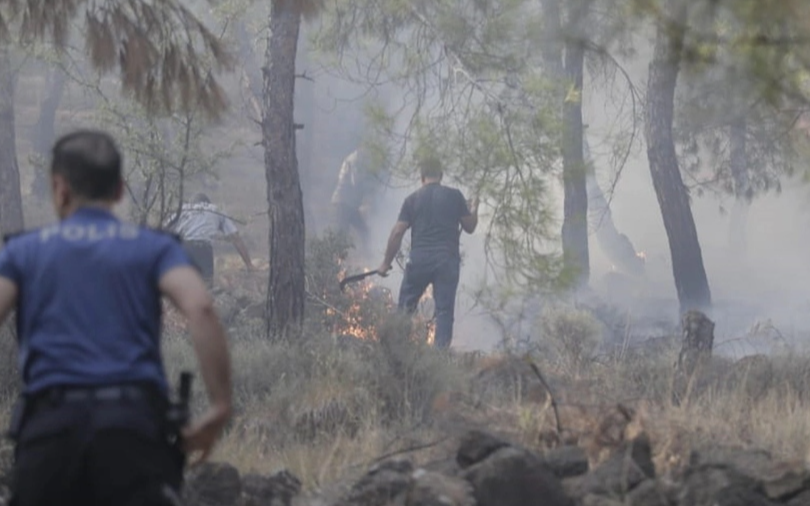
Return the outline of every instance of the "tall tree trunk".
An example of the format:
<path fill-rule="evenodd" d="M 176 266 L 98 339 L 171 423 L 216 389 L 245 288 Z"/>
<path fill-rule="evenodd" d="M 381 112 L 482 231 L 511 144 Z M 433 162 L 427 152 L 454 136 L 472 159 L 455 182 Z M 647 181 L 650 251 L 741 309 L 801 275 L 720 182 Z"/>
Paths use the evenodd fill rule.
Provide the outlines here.
<path fill-rule="evenodd" d="M 748 173 L 748 168 L 746 140 L 746 119 L 742 117 L 732 123 L 729 128 L 730 160 L 730 168 L 733 179 L 735 200 L 731 213 L 729 244 L 734 255 L 744 256 L 747 249 L 746 228 L 748 212 L 750 201 L 750 185 Z"/>
<path fill-rule="evenodd" d="M 664 17 L 657 29 L 653 58 L 650 64 L 647 91 L 647 108 L 645 120 L 645 132 L 648 159 L 654 187 L 662 215 L 669 243 L 675 284 L 682 313 L 691 310 L 707 310 L 711 305 L 711 296 L 687 189 L 682 180 L 672 134 L 675 89 L 679 72 L 684 32 L 688 9 L 688 0 L 667 0 Z"/>
<path fill-rule="evenodd" d="M 17 75 L 13 65 L 11 56 L 7 48 L 0 47 L 0 233 L 4 234 L 21 230 L 24 226 L 22 204 L 19 167 L 18 167 L 15 143 L 15 121 L 14 98 Z"/>
<path fill-rule="evenodd" d="M 588 224 L 587 220 L 588 204 L 586 177 L 586 167 L 583 154 L 583 130 L 582 107 L 584 53 L 584 30 L 589 0 L 569 0 L 569 19 L 567 31 L 570 35 L 565 44 L 564 67 L 568 85 L 573 93 L 567 91 L 563 103 L 563 171 L 564 193 L 564 216 L 562 230 L 562 240 L 565 265 L 574 277 L 576 289 L 588 285 L 589 273 Z"/>
<path fill-rule="evenodd" d="M 566 42 L 562 43 L 563 39 L 561 2 L 557 0 L 542 0 L 544 21 L 543 60 L 550 77 L 557 81 L 562 103 L 563 132 L 562 141 L 564 197 L 564 211 L 562 231 L 563 256 L 566 269 L 572 276 L 574 287 L 579 288 L 587 285 L 589 277 L 589 260 L 588 241 L 586 167 L 582 151 L 583 129 L 581 98 L 583 82 L 585 22 L 591 0 L 571 0 L 567 5 L 567 17 Z"/>
<path fill-rule="evenodd" d="M 295 80 L 295 64 L 301 17 L 294 9 L 293 2 L 272 2 L 269 24 L 270 34 L 266 51 L 266 64 L 264 70 L 263 115 L 262 122 L 269 221 L 269 255 L 270 267 L 267 296 L 267 337 L 282 338 L 298 332 L 304 315 L 305 275 L 304 271 L 305 239 L 304 211 L 295 150 L 294 98 Z"/>
<path fill-rule="evenodd" d="M 67 76 L 60 68 L 52 68 L 48 73 L 49 79 L 47 96 L 41 105 L 38 118 L 31 131 L 31 141 L 33 149 L 41 161 L 46 159 L 51 148 L 56 139 L 55 126 L 56 116 L 67 82 Z M 47 197 L 49 191 L 48 182 L 48 171 L 37 163 L 32 189 L 32 193 L 41 199 Z"/>

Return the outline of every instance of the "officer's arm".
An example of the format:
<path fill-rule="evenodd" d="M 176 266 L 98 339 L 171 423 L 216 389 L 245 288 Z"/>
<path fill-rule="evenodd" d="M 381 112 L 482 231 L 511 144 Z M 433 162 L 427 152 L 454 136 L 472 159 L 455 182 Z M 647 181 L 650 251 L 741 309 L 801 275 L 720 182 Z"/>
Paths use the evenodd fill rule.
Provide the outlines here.
<path fill-rule="evenodd" d="M 4 277 L 0 276 L 0 324 L 2 324 L 14 308 L 16 304 L 18 292 L 18 289 L 15 283 Z"/>
<path fill-rule="evenodd" d="M 230 417 L 232 406 L 231 367 L 227 339 L 214 307 L 214 302 L 199 274 L 191 267 L 183 266 L 171 269 L 162 276 L 159 283 L 160 290 L 188 320 L 192 340 L 212 408 L 217 411 L 225 419 Z"/>

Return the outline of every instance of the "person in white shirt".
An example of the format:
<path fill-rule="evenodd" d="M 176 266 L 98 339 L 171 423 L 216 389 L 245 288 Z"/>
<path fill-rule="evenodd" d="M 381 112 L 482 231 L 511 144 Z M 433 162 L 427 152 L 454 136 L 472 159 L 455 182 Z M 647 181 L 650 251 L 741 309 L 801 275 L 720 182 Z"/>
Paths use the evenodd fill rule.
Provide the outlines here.
<path fill-rule="evenodd" d="M 177 234 L 182 238 L 188 254 L 200 270 L 203 278 L 209 283 L 213 280 L 214 270 L 214 259 L 212 242 L 217 239 L 223 238 L 232 243 L 240 255 L 246 267 L 250 271 L 254 269 L 247 249 L 233 221 L 218 210 L 217 206 L 211 203 L 207 195 L 202 192 L 193 197 L 189 203 L 183 204 L 180 215 L 172 229 Z"/>

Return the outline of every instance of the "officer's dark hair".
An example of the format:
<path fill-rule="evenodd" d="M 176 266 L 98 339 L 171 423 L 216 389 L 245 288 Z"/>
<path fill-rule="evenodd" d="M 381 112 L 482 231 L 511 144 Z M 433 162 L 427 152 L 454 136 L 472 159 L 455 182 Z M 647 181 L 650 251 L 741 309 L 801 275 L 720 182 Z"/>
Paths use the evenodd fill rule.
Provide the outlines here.
<path fill-rule="evenodd" d="M 419 161 L 420 176 L 424 179 L 440 179 L 443 174 L 442 164 L 438 157 L 434 156 L 426 156 Z"/>
<path fill-rule="evenodd" d="M 92 130 L 79 130 L 61 137 L 54 146 L 52 153 L 52 163 L 51 168 L 52 174 L 60 174 L 65 177 L 72 191 L 78 196 L 91 200 L 100 200 L 114 198 L 122 178 L 122 157 L 113 138 L 104 132 Z"/>

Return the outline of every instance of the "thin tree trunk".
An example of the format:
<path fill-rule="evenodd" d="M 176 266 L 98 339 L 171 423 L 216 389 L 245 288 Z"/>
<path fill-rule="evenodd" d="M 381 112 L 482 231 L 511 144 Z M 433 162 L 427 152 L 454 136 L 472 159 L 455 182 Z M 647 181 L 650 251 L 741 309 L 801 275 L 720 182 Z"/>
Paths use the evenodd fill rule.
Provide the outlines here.
<path fill-rule="evenodd" d="M 49 79 L 47 96 L 41 105 L 38 118 L 31 131 L 31 141 L 34 152 L 38 155 L 40 160 L 45 160 L 56 138 L 55 127 L 56 116 L 67 82 L 67 76 L 60 68 L 53 68 L 48 71 Z M 48 182 L 48 172 L 45 167 L 37 164 L 32 187 L 32 193 L 41 199 L 47 197 L 49 191 Z"/>
<path fill-rule="evenodd" d="M 586 286 L 589 278 L 589 258 L 588 243 L 586 167 L 582 151 L 583 128 L 581 100 L 584 60 L 585 20 L 591 0 L 572 0 L 568 5 L 567 42 L 563 43 L 561 2 L 557 0 L 543 0 L 544 36 L 542 47 L 544 63 L 549 74 L 557 83 L 562 105 L 563 131 L 562 141 L 564 197 L 564 211 L 562 231 L 562 243 L 565 266 L 572 277 L 574 288 Z M 569 97 L 570 86 L 576 93 Z"/>
<path fill-rule="evenodd" d="M 21 230 L 24 226 L 20 177 L 15 144 L 15 121 L 14 98 L 17 75 L 7 48 L 0 48 L 0 233 L 4 234 Z"/>
<path fill-rule="evenodd" d="M 587 220 L 588 204 L 586 177 L 586 167 L 583 154 L 583 130 L 582 107 L 584 53 L 584 29 L 589 0 L 570 0 L 569 29 L 571 33 L 565 45 L 564 67 L 568 85 L 573 87 L 574 95 L 569 97 L 567 90 L 563 104 L 563 171 L 564 193 L 564 217 L 562 229 L 562 240 L 565 265 L 574 277 L 575 287 L 580 288 L 588 285 L 589 273 L 588 224 Z"/>
<path fill-rule="evenodd" d="M 291 10 L 292 2 L 273 2 L 269 21 L 270 35 L 266 52 L 266 65 L 264 70 L 263 116 L 262 121 L 269 221 L 269 255 L 270 267 L 267 297 L 267 332 L 269 338 L 284 338 L 300 330 L 304 314 L 305 277 L 304 272 L 305 240 L 304 211 L 295 150 L 294 99 L 296 54 L 301 20 L 301 15 Z"/>
<path fill-rule="evenodd" d="M 744 256 L 747 249 L 746 227 L 750 198 L 750 187 L 748 173 L 746 138 L 746 119 L 742 117 L 733 122 L 729 129 L 730 155 L 730 169 L 733 176 L 735 201 L 731 213 L 729 243 L 734 255 Z"/>
<path fill-rule="evenodd" d="M 691 310 L 707 310 L 711 305 L 711 296 L 687 189 L 683 182 L 674 145 L 672 130 L 675 89 L 679 72 L 684 30 L 687 14 L 688 4 L 686 0 L 668 0 L 664 19 L 671 20 L 669 25 L 660 25 L 657 30 L 653 59 L 650 64 L 647 92 L 647 108 L 645 122 L 645 134 L 647 145 L 647 153 L 654 187 L 662 214 L 670 248 L 673 272 L 681 313 Z"/>

